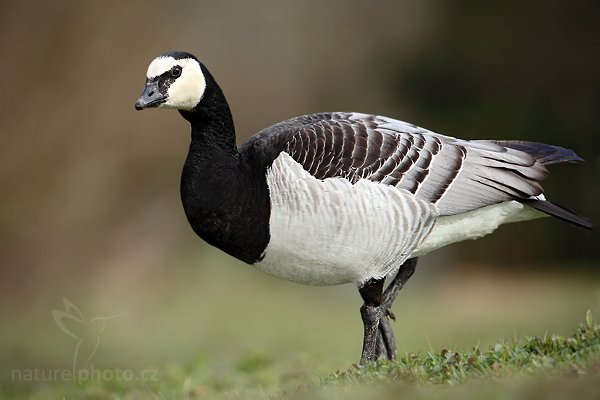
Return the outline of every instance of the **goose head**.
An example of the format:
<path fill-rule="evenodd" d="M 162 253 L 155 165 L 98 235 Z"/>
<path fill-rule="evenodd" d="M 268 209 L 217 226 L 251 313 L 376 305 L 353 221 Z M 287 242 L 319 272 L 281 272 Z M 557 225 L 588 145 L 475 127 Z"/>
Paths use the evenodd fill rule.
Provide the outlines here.
<path fill-rule="evenodd" d="M 195 56 L 186 52 L 176 51 L 163 54 L 154 59 L 148 67 L 145 88 L 135 104 L 136 111 L 148 108 L 169 108 L 181 110 L 192 110 L 198 105 L 204 94 L 206 87 L 206 81 L 202 65 Z"/>

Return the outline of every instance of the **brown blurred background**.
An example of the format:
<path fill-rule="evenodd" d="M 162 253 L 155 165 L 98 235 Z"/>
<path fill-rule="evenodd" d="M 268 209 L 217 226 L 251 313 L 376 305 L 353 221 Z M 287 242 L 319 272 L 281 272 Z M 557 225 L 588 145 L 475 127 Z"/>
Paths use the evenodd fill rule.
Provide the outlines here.
<path fill-rule="evenodd" d="M 133 103 L 141 91 L 148 62 L 166 50 L 187 50 L 200 57 L 216 77 L 230 101 L 240 143 L 263 127 L 293 116 L 318 111 L 362 111 L 403 119 L 441 133 L 465 138 L 526 139 L 574 148 L 587 162 L 582 165 L 555 165 L 545 186 L 547 196 L 600 223 L 600 54 L 599 3 L 590 1 L 479 2 L 475 1 L 238 1 L 14 1 L 3 5 L 0 17 L 0 114 L 0 183 L 0 298 L 1 358 L 4 367 L 69 363 L 69 342 L 53 325 L 49 310 L 62 307 L 62 297 L 70 298 L 91 315 L 127 311 L 111 349 L 124 354 L 123 344 L 144 363 L 166 358 L 154 345 L 175 337 L 182 350 L 171 355 L 211 351 L 206 343 L 223 336 L 221 331 L 201 331 L 191 321 L 206 319 L 212 302 L 227 303 L 221 295 L 230 290 L 241 293 L 238 302 L 222 309 L 238 310 L 266 284 L 265 304 L 275 296 L 302 299 L 313 296 L 340 304 L 327 311 L 342 310 L 354 326 L 359 301 L 352 288 L 307 288 L 271 279 L 203 244 L 187 225 L 179 200 L 179 174 L 187 149 L 190 128 L 175 112 L 159 111 L 134 112 Z M 552 274 L 553 282 L 564 282 L 567 277 L 584 277 L 586 293 L 596 293 L 600 264 L 600 236 L 551 219 L 506 226 L 484 240 L 459 244 L 422 259 L 420 287 L 442 288 L 448 278 L 453 286 L 483 274 L 486 278 L 469 286 L 470 298 L 454 305 L 458 309 L 480 302 L 491 290 L 502 304 L 505 284 L 514 289 L 521 275 L 538 284 Z M 343 349 L 337 360 L 343 365 L 357 355 L 357 348 Z M 266 336 L 264 344 L 250 335 L 248 343 L 269 348 L 277 335 Z M 540 296 L 562 298 L 559 283 Z M 282 349 L 310 323 L 305 321 L 281 345 Z M 359 345 L 360 330 L 347 341 Z M 540 309 L 555 304 L 541 297 Z M 589 307 L 590 294 L 576 306 Z M 527 283 L 519 300 L 527 303 Z M 562 293 L 580 293 L 576 285 Z M 232 336 L 239 327 L 230 320 Z M 275 313 L 271 326 L 284 316 Z"/>

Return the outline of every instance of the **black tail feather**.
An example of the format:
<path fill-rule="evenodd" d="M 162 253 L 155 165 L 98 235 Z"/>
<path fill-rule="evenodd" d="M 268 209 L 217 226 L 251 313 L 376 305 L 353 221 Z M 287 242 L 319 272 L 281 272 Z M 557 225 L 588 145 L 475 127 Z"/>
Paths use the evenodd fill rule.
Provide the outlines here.
<path fill-rule="evenodd" d="M 521 203 L 569 223 L 588 229 L 592 229 L 592 225 L 590 221 L 585 218 L 562 206 L 552 202 L 545 200 L 534 199 L 516 199 Z"/>
<path fill-rule="evenodd" d="M 542 143 L 525 141 L 493 141 L 496 143 L 505 147 L 525 152 L 533 156 L 543 165 L 548 165 L 565 162 L 576 163 L 585 161 L 577 155 L 573 150 L 567 149 L 557 146 L 550 145 Z M 592 225 L 590 221 L 565 207 L 549 201 L 532 198 L 522 199 L 515 199 L 524 204 L 540 211 L 569 223 L 588 229 L 592 229 Z"/>
<path fill-rule="evenodd" d="M 574 151 L 557 146 L 554 146 L 536 142 L 520 141 L 493 141 L 502 146 L 525 152 L 532 155 L 543 165 L 548 165 L 565 162 L 575 163 L 582 162 L 585 161 L 577 155 Z"/>

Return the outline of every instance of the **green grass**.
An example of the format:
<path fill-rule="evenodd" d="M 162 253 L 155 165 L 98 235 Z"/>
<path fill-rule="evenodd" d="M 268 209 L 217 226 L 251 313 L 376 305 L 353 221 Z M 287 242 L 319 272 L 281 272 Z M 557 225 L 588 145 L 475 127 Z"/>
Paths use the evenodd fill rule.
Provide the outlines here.
<path fill-rule="evenodd" d="M 363 331 L 358 311 L 361 301 L 352 284 L 326 288 L 298 285 L 269 277 L 245 266 L 222 261 L 222 255 L 208 251 L 200 257 L 181 260 L 163 271 L 135 271 L 120 268 L 83 280 L 49 282 L 49 287 L 27 302 L 15 295 L 2 304 L 0 319 L 0 399 L 94 399 L 98 400 L 179 399 L 277 399 L 378 398 L 385 399 L 476 398 L 600 398 L 600 356 L 598 329 L 591 319 L 576 329 L 587 308 L 600 316 L 600 297 L 597 275 L 568 273 L 503 271 L 481 268 L 441 270 L 425 260 L 393 306 L 397 321 L 393 324 L 399 348 L 399 361 L 362 367 L 353 365 L 358 359 Z M 91 360 L 80 359 L 76 370 L 110 374 L 86 379 L 41 376 L 31 380 L 13 376 L 15 371 L 69 371 L 72 366 L 76 342 L 56 325 L 52 312 L 64 308 L 63 297 L 75 304 L 88 321 L 97 317 L 121 315 L 108 321 L 98 348 Z M 94 335 L 94 329 L 78 331 L 80 335 Z"/>
<path fill-rule="evenodd" d="M 600 326 L 594 323 L 592 315 L 588 310 L 585 321 L 568 336 L 548 335 L 541 337 L 528 337 L 500 342 L 487 349 L 474 348 L 466 351 L 442 349 L 421 354 L 415 353 L 400 354 L 398 360 L 391 362 L 382 361 L 366 366 L 354 365 L 344 371 L 339 371 L 323 378 L 312 375 L 310 362 L 299 359 L 277 361 L 259 352 L 248 353 L 238 360 L 232 371 L 214 371 L 206 360 L 198 359 L 185 364 L 162 367 L 143 381 L 116 379 L 86 380 L 59 384 L 39 385 L 34 388 L 3 387 L 2 398 L 21 398 L 40 399 L 53 398 L 76 399 L 191 399 L 217 398 L 240 399 L 330 398 L 363 398 L 367 395 L 380 398 L 397 398 L 400 393 L 414 398 L 486 398 L 559 398 L 576 393 L 578 398 L 597 398 L 600 393 Z"/>
<path fill-rule="evenodd" d="M 326 380 L 326 383 L 339 384 L 348 382 L 373 384 L 394 381 L 422 384 L 441 384 L 456 385 L 472 379 L 484 379 L 542 375 L 548 373 L 553 374 L 558 371 L 578 373 L 584 373 L 589 364 L 597 361 L 600 354 L 600 327 L 594 324 L 591 312 L 587 312 L 586 324 L 580 325 L 573 334 L 566 337 L 555 335 L 547 335 L 543 338 L 535 337 L 523 339 L 522 344 L 518 341 L 498 343 L 489 349 L 483 351 L 478 348 L 468 351 L 450 351 L 446 349 L 421 355 L 413 353 L 405 353 L 392 363 L 383 361 L 367 366 L 356 366 L 347 371 L 335 374 Z"/>

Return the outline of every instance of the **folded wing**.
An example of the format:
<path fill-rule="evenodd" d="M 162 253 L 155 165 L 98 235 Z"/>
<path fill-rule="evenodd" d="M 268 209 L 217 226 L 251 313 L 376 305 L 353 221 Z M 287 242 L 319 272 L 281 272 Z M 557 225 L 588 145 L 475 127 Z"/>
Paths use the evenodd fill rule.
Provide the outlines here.
<path fill-rule="evenodd" d="M 380 116 L 352 113 L 321 113 L 296 118 L 276 125 L 263 132 L 261 136 L 269 135 L 280 143 L 281 150 L 286 151 L 311 174 L 319 179 L 342 177 L 354 182 L 364 179 L 400 188 L 436 205 L 443 216 L 463 213 L 489 205 L 511 200 L 516 200 L 549 214 L 580 226 L 592 227 L 587 220 L 562 207 L 545 200 L 540 182 L 548 175 L 545 165 L 563 162 L 577 162 L 582 161 L 573 151 L 559 147 L 539 143 L 519 141 L 463 140 L 438 134 L 411 124 Z"/>

